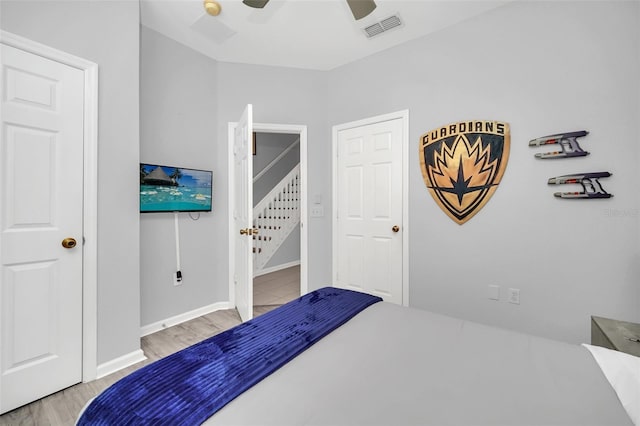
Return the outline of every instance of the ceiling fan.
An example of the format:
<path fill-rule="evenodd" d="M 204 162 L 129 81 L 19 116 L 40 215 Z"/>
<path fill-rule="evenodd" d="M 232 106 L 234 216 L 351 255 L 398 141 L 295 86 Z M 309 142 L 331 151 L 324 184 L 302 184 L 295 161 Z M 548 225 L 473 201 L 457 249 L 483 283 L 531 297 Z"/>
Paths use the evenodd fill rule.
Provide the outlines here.
<path fill-rule="evenodd" d="M 348 4 L 355 19 L 358 20 L 367 16 L 376 8 L 376 4 L 374 0 L 346 0 L 347 4 Z M 243 3 L 248 6 L 255 8 L 264 8 L 269 1 L 270 0 L 243 0 Z"/>

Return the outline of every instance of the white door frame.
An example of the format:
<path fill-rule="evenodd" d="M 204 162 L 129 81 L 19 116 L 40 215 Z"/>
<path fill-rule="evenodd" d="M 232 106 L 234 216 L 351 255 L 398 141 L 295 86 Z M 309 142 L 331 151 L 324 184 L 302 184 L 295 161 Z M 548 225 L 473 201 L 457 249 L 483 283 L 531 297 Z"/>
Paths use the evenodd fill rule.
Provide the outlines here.
<path fill-rule="evenodd" d="M 402 306 L 409 306 L 409 273 L 408 256 L 409 238 L 410 234 L 408 216 L 408 158 L 409 109 L 399 111 L 332 126 L 332 227 L 333 231 L 332 242 L 332 281 L 337 283 L 338 263 L 337 253 L 338 237 L 338 228 L 337 224 L 338 208 L 337 202 L 338 198 L 337 178 L 338 178 L 337 160 L 338 150 L 338 132 L 353 128 L 365 126 L 385 121 L 401 119 L 403 124 L 402 145 L 402 207 L 403 233 L 402 256 L 403 261 L 402 270 Z"/>
<path fill-rule="evenodd" d="M 299 134 L 300 140 L 300 167 L 301 207 L 300 214 L 300 257 L 300 294 L 304 296 L 308 291 L 308 223 L 307 200 L 307 126 L 303 125 L 260 123 L 253 123 L 253 132 L 270 133 Z M 235 251 L 233 245 L 235 236 L 231 225 L 229 227 L 229 303 L 231 307 L 235 307 L 234 263 L 233 255 Z M 233 187 L 234 188 L 233 176 L 229 174 L 228 191 L 228 218 L 230 223 L 233 217 L 234 195 Z M 230 168 L 233 161 L 233 137 L 235 128 L 237 123 L 233 122 L 229 122 L 228 127 L 228 163 Z"/>
<path fill-rule="evenodd" d="M 93 381 L 97 376 L 97 211 L 97 189 L 98 118 L 98 65 L 94 63 L 3 30 L 0 34 L 0 43 L 61 63 L 80 70 L 84 72 L 84 97 L 83 174 L 84 183 L 83 198 L 83 258 L 82 287 L 83 291 L 82 360 L 82 382 Z"/>

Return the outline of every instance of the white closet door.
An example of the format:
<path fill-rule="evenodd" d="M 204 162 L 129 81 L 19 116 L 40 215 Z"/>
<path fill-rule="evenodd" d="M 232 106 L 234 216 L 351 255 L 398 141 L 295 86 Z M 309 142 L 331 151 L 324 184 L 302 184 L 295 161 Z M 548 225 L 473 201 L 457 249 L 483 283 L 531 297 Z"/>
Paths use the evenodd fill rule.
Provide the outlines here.
<path fill-rule="evenodd" d="M 338 227 L 337 262 L 338 266 L 336 286 L 361 291 L 380 296 L 386 301 L 402 304 L 403 300 L 403 255 L 402 144 L 403 122 L 400 118 L 338 131 L 337 181 Z"/>
<path fill-rule="evenodd" d="M 82 377 L 82 251 L 84 74 L 81 70 L 2 44 L 1 85 L 0 204 L 0 412 L 5 412 L 81 381 Z"/>

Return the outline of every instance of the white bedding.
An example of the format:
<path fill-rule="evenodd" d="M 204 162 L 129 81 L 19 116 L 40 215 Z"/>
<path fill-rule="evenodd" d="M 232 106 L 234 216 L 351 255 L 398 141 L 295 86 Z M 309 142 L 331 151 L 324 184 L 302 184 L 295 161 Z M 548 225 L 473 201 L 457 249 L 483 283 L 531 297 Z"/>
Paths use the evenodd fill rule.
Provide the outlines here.
<path fill-rule="evenodd" d="M 205 425 L 430 425 L 586 425 L 609 426 L 640 424 L 640 358 L 599 347 L 572 345 L 382 302 L 371 306 L 227 405 L 206 421 Z"/>
<path fill-rule="evenodd" d="M 600 367 L 609 382 L 615 391 L 621 403 L 624 407 L 627 413 L 635 425 L 640 425 L 640 358 L 635 356 L 602 347 L 583 344 L 591 353 Z"/>
<path fill-rule="evenodd" d="M 296 358 L 230 403 L 207 421 L 206 425 L 510 425 L 632 425 L 631 420 L 592 356 L 582 347 L 464 321 L 415 309 L 405 308 L 382 302 L 369 307 Z"/>

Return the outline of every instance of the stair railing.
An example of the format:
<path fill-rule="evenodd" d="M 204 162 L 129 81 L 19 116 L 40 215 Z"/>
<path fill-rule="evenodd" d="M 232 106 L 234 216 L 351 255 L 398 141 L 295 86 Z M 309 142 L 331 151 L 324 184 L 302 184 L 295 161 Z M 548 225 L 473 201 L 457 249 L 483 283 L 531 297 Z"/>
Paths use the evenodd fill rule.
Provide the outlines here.
<path fill-rule="evenodd" d="M 254 207 L 253 215 L 254 219 L 253 227 L 259 230 L 258 235 L 254 235 L 254 245 L 253 249 L 254 257 L 254 273 L 261 271 L 284 241 L 300 222 L 300 195 L 299 191 L 300 177 L 300 168 L 299 163 Z"/>

